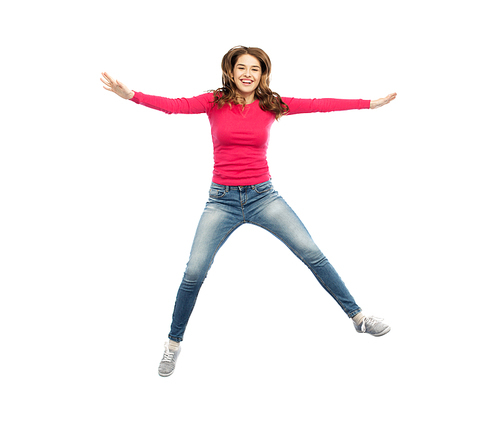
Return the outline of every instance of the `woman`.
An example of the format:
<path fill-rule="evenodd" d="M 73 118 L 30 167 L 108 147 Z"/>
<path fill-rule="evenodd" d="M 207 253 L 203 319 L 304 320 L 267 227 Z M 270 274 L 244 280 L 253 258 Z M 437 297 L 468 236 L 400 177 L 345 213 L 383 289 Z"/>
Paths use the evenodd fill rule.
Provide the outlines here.
<path fill-rule="evenodd" d="M 198 293 L 217 252 L 233 231 L 244 223 L 250 223 L 264 228 L 280 239 L 308 266 L 325 290 L 334 298 L 354 324 L 356 331 L 380 337 L 390 331 L 390 327 L 374 317 L 365 317 L 335 270 L 316 245 L 300 220 L 273 187 L 267 163 L 266 152 L 272 123 L 283 115 L 356 109 L 375 109 L 388 103 L 396 97 L 395 93 L 374 101 L 363 100 L 315 99 L 282 98 L 269 88 L 271 68 L 271 61 L 265 52 L 258 48 L 237 46 L 227 52 L 222 61 L 222 87 L 214 91 L 191 98 L 173 99 L 148 95 L 130 90 L 123 84 L 104 73 L 102 80 L 105 89 L 134 102 L 169 114 L 176 113 L 192 114 L 207 113 L 210 122 L 214 149 L 214 171 L 207 204 L 198 225 L 191 250 L 190 257 L 177 295 L 169 337 L 159 369 L 160 376 L 168 376 L 173 373 L 187 323 L 195 304 Z"/>

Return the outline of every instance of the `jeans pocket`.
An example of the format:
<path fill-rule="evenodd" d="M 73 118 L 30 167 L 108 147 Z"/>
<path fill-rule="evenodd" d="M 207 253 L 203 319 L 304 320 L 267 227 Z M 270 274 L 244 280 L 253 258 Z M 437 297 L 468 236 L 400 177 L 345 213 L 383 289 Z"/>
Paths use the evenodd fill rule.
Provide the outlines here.
<path fill-rule="evenodd" d="M 226 190 L 224 189 L 220 189 L 216 187 L 212 186 L 209 191 L 209 197 L 215 199 L 221 198 L 225 196 L 226 194 Z"/>
<path fill-rule="evenodd" d="M 273 190 L 273 186 L 271 181 L 266 181 L 268 182 L 265 182 L 255 185 L 254 188 L 255 191 L 260 194 L 268 192 Z"/>

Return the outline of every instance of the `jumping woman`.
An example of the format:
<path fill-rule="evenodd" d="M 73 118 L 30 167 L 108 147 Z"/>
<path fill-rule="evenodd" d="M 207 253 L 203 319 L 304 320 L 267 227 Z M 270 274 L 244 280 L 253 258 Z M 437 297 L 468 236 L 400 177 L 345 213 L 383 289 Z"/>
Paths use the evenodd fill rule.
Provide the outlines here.
<path fill-rule="evenodd" d="M 380 318 L 364 316 L 360 308 L 331 264 L 317 246 L 296 214 L 273 187 L 266 157 L 271 127 L 274 121 L 284 116 L 305 113 L 341 111 L 355 109 L 375 109 L 387 104 L 396 98 L 396 92 L 378 100 L 314 99 L 304 99 L 281 97 L 270 89 L 271 62 L 267 54 L 260 48 L 236 46 L 223 56 L 222 63 L 222 87 L 212 92 L 189 98 L 172 99 L 135 92 L 104 72 L 101 79 L 105 89 L 135 103 L 170 114 L 193 114 L 206 113 L 210 121 L 214 152 L 214 170 L 207 203 L 198 225 L 185 272 L 177 294 L 170 331 L 162 360 L 159 366 L 159 375 L 166 377 L 173 373 L 186 327 L 201 287 L 218 251 L 230 235 L 242 224 L 250 223 L 269 231 L 284 243 L 312 272 L 321 285 L 335 300 L 352 321 L 357 332 L 378 336 L 384 335 L 391 330 Z"/>

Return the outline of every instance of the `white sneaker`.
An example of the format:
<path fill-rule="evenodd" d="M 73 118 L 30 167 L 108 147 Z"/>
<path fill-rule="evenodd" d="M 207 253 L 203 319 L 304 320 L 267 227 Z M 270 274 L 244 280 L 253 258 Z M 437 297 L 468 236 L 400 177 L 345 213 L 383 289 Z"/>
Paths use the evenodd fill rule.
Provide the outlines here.
<path fill-rule="evenodd" d="M 176 352 L 168 350 L 168 341 L 165 344 L 165 351 L 162 359 L 159 366 L 158 371 L 159 375 L 163 377 L 170 376 L 174 371 L 177 358 L 180 353 L 181 349 L 180 345 Z"/>
<path fill-rule="evenodd" d="M 353 321 L 355 328 L 358 333 L 367 333 L 377 337 L 382 336 L 386 334 L 392 329 L 387 325 L 381 322 L 383 319 L 372 316 L 368 317 L 365 316 L 361 324 L 357 324 Z"/>

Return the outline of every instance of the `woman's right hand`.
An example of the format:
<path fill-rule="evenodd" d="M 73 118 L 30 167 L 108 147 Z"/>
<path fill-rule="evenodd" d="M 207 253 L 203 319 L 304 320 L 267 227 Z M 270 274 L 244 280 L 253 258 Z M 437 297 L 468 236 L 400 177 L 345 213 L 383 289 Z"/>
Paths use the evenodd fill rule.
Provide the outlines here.
<path fill-rule="evenodd" d="M 107 86 L 103 86 L 103 88 L 109 91 L 113 92 L 119 96 L 127 100 L 133 98 L 135 92 L 129 90 L 127 86 L 117 80 L 114 79 L 105 72 L 101 74 L 105 80 L 102 78 L 99 79 Z"/>

